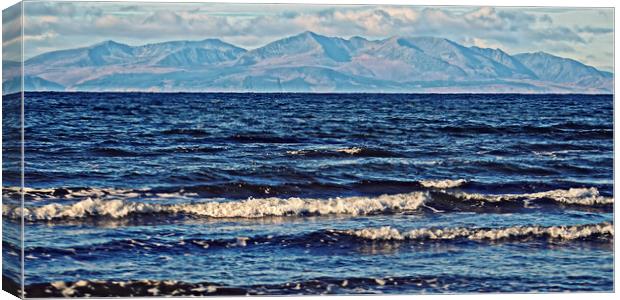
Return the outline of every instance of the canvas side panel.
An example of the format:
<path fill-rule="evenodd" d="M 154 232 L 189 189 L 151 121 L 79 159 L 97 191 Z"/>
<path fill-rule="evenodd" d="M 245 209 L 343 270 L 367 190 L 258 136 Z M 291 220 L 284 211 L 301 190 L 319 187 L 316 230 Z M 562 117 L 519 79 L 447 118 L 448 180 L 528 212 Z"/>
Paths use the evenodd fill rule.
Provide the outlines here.
<path fill-rule="evenodd" d="M 3 93 L 2 98 L 2 202 L 3 206 L 2 229 L 2 258 L 3 262 L 2 275 L 2 289 L 16 296 L 22 297 L 23 269 L 23 237 L 22 200 L 23 175 L 22 160 L 23 153 L 22 144 L 23 108 L 22 104 L 23 74 L 22 66 L 23 58 L 22 27 L 23 7 L 21 2 L 3 10 L 3 29 L 2 81 Z"/>

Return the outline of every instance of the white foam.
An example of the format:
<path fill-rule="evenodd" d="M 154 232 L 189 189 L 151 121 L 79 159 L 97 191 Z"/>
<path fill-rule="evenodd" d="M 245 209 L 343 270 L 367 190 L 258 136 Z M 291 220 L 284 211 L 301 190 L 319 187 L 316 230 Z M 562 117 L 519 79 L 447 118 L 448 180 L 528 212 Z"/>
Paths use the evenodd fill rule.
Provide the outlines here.
<path fill-rule="evenodd" d="M 309 152 L 306 150 L 289 150 L 291 151 L 286 151 L 287 154 L 292 155 L 304 155 Z"/>
<path fill-rule="evenodd" d="M 24 192 L 30 199 L 37 200 L 60 199 L 85 199 L 89 198 L 100 199 L 128 199 L 144 197 L 159 199 L 177 198 L 178 199 L 186 199 L 199 196 L 197 193 L 189 193 L 182 190 L 175 192 L 166 193 L 162 192 L 157 193 L 153 192 L 149 189 L 130 189 L 108 188 L 96 188 L 92 187 L 83 189 L 75 188 L 60 188 L 56 189 L 52 188 L 43 189 L 29 188 L 24 188 Z M 4 194 L 15 194 L 20 193 L 20 187 L 3 187 Z"/>
<path fill-rule="evenodd" d="M 589 151 L 587 150 L 561 150 L 559 151 L 532 151 L 532 153 L 538 156 L 544 156 L 554 158 L 552 159 L 557 159 L 559 155 L 575 153 L 580 153 Z"/>
<path fill-rule="evenodd" d="M 250 199 L 239 201 L 171 204 L 163 204 L 128 201 L 133 198 L 144 197 L 190 199 L 195 199 L 197 195 L 181 191 L 176 193 L 148 193 L 137 190 L 105 189 L 87 189 L 89 190 L 69 191 L 69 195 L 77 201 L 72 204 L 61 204 L 55 203 L 37 207 L 25 207 L 23 216 L 29 220 L 48 220 L 62 218 L 80 218 L 90 216 L 105 216 L 115 218 L 121 218 L 130 214 L 177 213 L 196 215 L 217 218 L 256 218 L 272 216 L 317 215 L 337 214 L 356 215 L 364 215 L 392 211 L 410 211 L 419 208 L 431 196 L 426 192 L 418 192 L 370 197 L 354 197 L 323 199 L 303 198 L 274 198 Z M 567 190 L 556 190 L 526 194 L 483 194 L 456 192 L 449 194 L 462 199 L 495 202 L 504 201 L 550 199 L 561 203 L 581 205 L 604 205 L 613 204 L 613 198 L 601 196 L 597 188 L 572 188 Z M 17 218 L 21 216 L 21 207 L 3 204 L 3 216 Z M 462 184 L 465 180 L 433 181 L 434 186 L 448 187 Z M 48 193 L 52 199 L 53 190 L 35 190 L 40 194 Z"/>
<path fill-rule="evenodd" d="M 447 179 L 445 180 L 424 180 L 420 181 L 420 183 L 423 187 L 432 188 L 444 189 L 453 188 L 461 186 L 467 182 L 467 181 L 463 179 L 453 180 Z"/>
<path fill-rule="evenodd" d="M 292 155 L 306 155 L 310 153 L 317 152 L 322 152 L 326 153 L 331 152 L 345 153 L 346 154 L 353 155 L 361 153 L 364 149 L 360 147 L 352 147 L 350 148 L 325 149 L 303 150 L 294 150 L 286 151 L 287 154 Z"/>
<path fill-rule="evenodd" d="M 520 226 L 491 229 L 461 228 L 427 228 L 415 229 L 408 231 L 400 231 L 391 227 L 369 228 L 358 230 L 351 230 L 333 231 L 341 234 L 345 234 L 369 240 L 401 241 L 408 240 L 451 240 L 459 238 L 473 240 L 496 240 L 535 237 L 543 237 L 551 239 L 572 240 L 589 237 L 595 235 L 614 235 L 614 229 L 613 224 L 607 223 L 599 223 L 601 224 L 566 226 L 552 226 L 548 227 L 534 226 Z"/>
<path fill-rule="evenodd" d="M 359 147 L 354 147 L 350 148 L 343 148 L 337 149 L 334 151 L 344 153 L 352 155 L 357 154 L 363 151 L 363 149 Z"/>
<path fill-rule="evenodd" d="M 175 213 L 188 214 L 216 218 L 256 218 L 274 216 L 325 215 L 333 214 L 354 215 L 365 215 L 393 211 L 411 211 L 416 209 L 430 196 L 423 191 L 403 194 L 385 195 L 374 197 L 351 197 L 324 199 L 302 198 L 291 198 L 285 199 L 277 198 L 249 199 L 240 201 L 173 204 L 163 204 L 136 202 L 131 202 L 122 200 L 86 199 L 69 205 L 50 204 L 34 208 L 24 208 L 24 218 L 30 220 L 49 220 L 63 218 L 81 218 L 91 216 L 103 216 L 115 218 L 120 218 L 132 214 Z M 5 206 L 3 208 L 3 215 L 15 218 L 20 218 L 20 208 Z"/>
<path fill-rule="evenodd" d="M 571 188 L 567 190 L 558 189 L 544 192 L 520 194 L 500 194 L 496 195 L 490 194 L 464 193 L 465 192 L 452 193 L 452 195 L 463 199 L 493 202 L 510 201 L 521 199 L 529 199 L 533 200 L 540 199 L 551 199 L 554 201 L 567 204 L 580 205 L 607 205 L 615 203 L 613 197 L 605 197 L 600 195 L 598 189 L 592 187 L 590 188 Z"/>

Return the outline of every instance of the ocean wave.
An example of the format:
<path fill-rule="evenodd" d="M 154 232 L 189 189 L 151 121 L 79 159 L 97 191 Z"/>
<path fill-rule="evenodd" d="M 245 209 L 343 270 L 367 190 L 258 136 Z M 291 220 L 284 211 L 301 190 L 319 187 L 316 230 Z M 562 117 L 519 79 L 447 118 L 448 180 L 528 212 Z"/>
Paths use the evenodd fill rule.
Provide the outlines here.
<path fill-rule="evenodd" d="M 560 150 L 556 151 L 532 151 L 532 153 L 538 156 L 554 158 L 558 158 L 559 155 L 573 154 L 577 153 L 581 153 L 588 152 L 587 150 Z"/>
<path fill-rule="evenodd" d="M 519 226 L 499 228 L 423 228 L 404 231 L 389 227 L 369 228 L 354 230 L 339 230 L 333 232 L 352 236 L 368 240 L 391 241 L 451 240 L 463 239 L 481 241 L 486 240 L 490 241 L 505 240 L 518 240 L 530 238 L 541 238 L 555 240 L 571 240 L 601 238 L 613 238 L 614 234 L 614 228 L 612 223 L 601 223 L 599 224 L 578 225 L 570 226 L 552 226 L 548 227 L 538 226 Z"/>
<path fill-rule="evenodd" d="M 360 147 L 344 147 L 346 148 L 322 149 L 310 149 L 292 150 L 286 151 L 287 155 L 310 157 L 341 157 L 351 156 L 362 157 L 376 157 L 383 158 L 398 157 L 402 157 L 402 155 L 396 152 L 388 150 L 372 148 Z"/>
<path fill-rule="evenodd" d="M 215 153 L 224 151 L 226 149 L 223 147 L 213 147 L 193 146 L 176 146 L 178 147 L 173 147 L 161 149 L 158 150 L 158 152 L 171 153 Z"/>
<path fill-rule="evenodd" d="M 175 191 L 154 191 L 148 188 L 140 189 L 104 188 L 98 188 L 94 187 L 82 188 L 78 187 L 72 188 L 29 188 L 27 187 L 23 189 L 24 197 L 28 200 L 33 200 L 37 201 L 55 199 L 83 199 L 87 198 L 104 199 L 128 199 L 144 197 L 147 198 L 179 198 L 179 199 L 195 197 L 199 194 L 188 191 L 182 188 Z M 10 197 L 18 196 L 22 190 L 18 187 L 3 187 L 3 195 Z"/>
<path fill-rule="evenodd" d="M 195 137 L 199 137 L 208 136 L 209 134 L 210 133 L 206 130 L 202 129 L 196 129 L 184 128 L 186 129 L 180 128 L 182 129 L 170 129 L 161 131 L 162 134 L 167 135 L 186 135 Z"/>
<path fill-rule="evenodd" d="M 98 147 L 90 149 L 92 153 L 99 155 L 113 157 L 139 157 L 144 155 L 144 153 L 134 152 L 118 148 L 108 147 Z"/>
<path fill-rule="evenodd" d="M 73 282 L 56 281 L 42 284 L 32 284 L 25 287 L 25 293 L 28 297 L 37 298 L 60 297 L 121 297 L 144 296 L 167 296 L 232 295 L 247 295 L 247 290 L 242 288 L 228 287 L 206 282 L 193 284 L 174 280 L 134 280 L 122 281 L 86 280 L 80 280 Z"/>
<path fill-rule="evenodd" d="M 397 246 L 401 243 L 411 243 L 410 246 L 421 247 L 439 243 L 449 243 L 467 241 L 483 243 L 490 242 L 515 242 L 544 241 L 548 243 L 584 242 L 596 243 L 606 245 L 613 242 L 614 232 L 613 224 L 604 222 L 595 224 L 552 226 L 543 226 L 537 225 L 490 228 L 461 227 L 447 228 L 432 227 L 401 230 L 387 226 L 358 229 L 324 229 L 306 233 L 276 236 L 272 235 L 241 236 L 211 239 L 186 239 L 181 236 L 174 238 L 151 237 L 113 240 L 107 242 L 82 245 L 65 248 L 43 247 L 28 247 L 24 249 L 26 259 L 54 259 L 55 257 L 69 255 L 79 258 L 85 258 L 102 253 L 113 254 L 145 251 L 161 253 L 173 253 L 184 252 L 199 253 L 203 251 L 233 250 L 238 248 L 255 247 L 273 247 L 326 249 L 330 247 L 344 251 L 360 251 L 371 243 L 376 246 Z"/>
<path fill-rule="evenodd" d="M 304 140 L 299 138 L 290 136 L 282 136 L 263 134 L 256 134 L 250 133 L 252 134 L 236 134 L 227 138 L 233 142 L 245 144 L 246 143 L 251 144 L 255 143 L 266 144 L 293 144 L 300 143 Z"/>
<path fill-rule="evenodd" d="M 586 207 L 590 209 L 607 208 L 614 203 L 613 197 L 601 196 L 596 188 L 575 188 L 534 193 L 514 194 L 485 194 L 449 191 L 448 189 L 466 183 L 460 180 L 426 181 L 425 186 L 440 190 L 432 191 L 422 191 L 374 196 L 359 196 L 328 198 L 302 198 L 298 197 L 282 198 L 274 197 L 218 202 L 195 202 L 195 200 L 204 201 L 197 193 L 180 190 L 176 192 L 155 192 L 148 190 L 102 189 L 24 189 L 31 199 L 66 199 L 76 201 L 69 204 L 54 203 L 38 206 L 27 206 L 24 210 L 25 219 L 34 221 L 41 220 L 70 219 L 92 217 L 102 217 L 121 218 L 135 214 L 179 214 L 200 216 L 214 218 L 253 218 L 286 216 L 355 215 L 387 214 L 425 209 L 434 213 L 449 211 L 461 211 L 492 212 L 498 209 L 531 209 L 533 203 L 547 205 L 560 204 Z M 3 204 L 3 215 L 12 218 L 19 218 L 21 209 L 15 205 Z M 14 193 L 19 190 L 8 188 L 5 193 Z M 178 200 L 193 201 L 182 203 L 169 203 Z M 154 199 L 165 202 L 147 201 L 143 199 Z M 470 202 L 480 202 L 481 204 L 472 206 Z M 482 204 L 493 202 L 494 206 Z"/>
<path fill-rule="evenodd" d="M 375 197 L 350 197 L 323 199 L 303 198 L 291 198 L 285 199 L 277 198 L 249 199 L 241 201 L 171 204 L 160 204 L 114 200 L 94 199 L 90 198 L 71 204 L 60 204 L 56 203 L 35 207 L 25 208 L 23 212 L 24 218 L 28 220 L 46 220 L 79 218 L 100 216 L 104 217 L 121 218 L 133 214 L 153 214 L 157 213 L 176 214 L 185 214 L 215 218 L 256 218 L 274 216 L 297 216 L 343 214 L 352 216 L 416 210 L 429 197 L 427 192 L 414 192 L 405 194 L 383 195 Z M 3 215 L 12 218 L 20 218 L 21 208 L 3 205 Z"/>
<path fill-rule="evenodd" d="M 81 280 L 72 282 L 58 281 L 47 283 L 30 284 L 25 287 L 26 296 L 32 298 L 67 297 L 134 297 L 157 296 L 210 296 L 273 295 L 299 295 L 342 294 L 374 294 L 392 290 L 402 292 L 404 287 L 407 291 L 431 293 L 496 291 L 515 291 L 513 287 L 505 283 L 516 281 L 514 277 L 504 277 L 500 276 L 486 277 L 466 275 L 461 276 L 453 275 L 429 276 L 387 276 L 365 277 L 324 277 L 271 284 L 262 284 L 231 286 L 210 282 L 198 282 L 194 283 L 175 280 Z M 479 282 L 488 283 L 482 291 Z M 518 291 L 528 291 L 528 286 L 518 285 L 524 288 Z"/>
<path fill-rule="evenodd" d="M 615 200 L 611 197 L 607 197 L 601 196 L 597 188 L 592 187 L 590 188 L 571 188 L 567 190 L 560 189 L 542 192 L 519 194 L 486 194 L 459 192 L 451 193 L 455 197 L 467 200 L 473 200 L 491 202 L 511 201 L 520 200 L 530 200 L 549 199 L 553 201 L 565 204 L 590 206 L 597 205 L 612 205 Z"/>
<path fill-rule="evenodd" d="M 507 125 L 470 124 L 462 124 L 458 126 L 452 126 L 452 125 L 437 127 L 437 131 L 455 134 L 538 134 L 582 134 L 586 134 L 594 133 L 598 134 L 614 130 L 608 125 L 602 124 L 598 125 L 594 124 L 566 123 L 559 123 L 550 126 L 546 125 L 515 124 Z"/>
<path fill-rule="evenodd" d="M 180 199 L 216 197 L 220 198 L 241 199 L 259 195 L 286 196 L 305 195 L 310 196 L 319 194 L 323 195 L 336 194 L 346 191 L 370 192 L 375 195 L 392 191 L 399 193 L 410 192 L 422 188 L 418 181 L 378 180 L 362 180 L 355 182 L 344 184 L 311 181 L 300 183 L 269 184 L 240 181 L 236 181 L 208 184 L 129 189 L 119 188 L 77 187 L 35 188 L 24 188 L 25 199 L 38 201 L 42 200 L 69 199 L 75 200 L 79 199 L 92 198 L 118 199 L 143 198 L 155 199 L 160 198 L 176 198 Z M 20 187 L 3 187 L 3 196 L 16 199 L 20 197 Z"/>
<path fill-rule="evenodd" d="M 463 179 L 453 180 L 448 179 L 444 180 L 424 180 L 420 181 L 420 183 L 423 187 L 430 188 L 446 189 L 459 187 L 467 183 L 467 181 Z"/>
<path fill-rule="evenodd" d="M 377 276 L 355 277 L 322 277 L 267 284 L 231 285 L 213 282 L 187 282 L 175 280 L 100 280 L 56 281 L 45 283 L 36 283 L 25 286 L 26 296 L 33 298 L 64 297 L 93 297 L 168 296 L 259 295 L 324 294 L 360 294 L 384 292 L 389 290 L 431 292 L 453 292 L 508 291 L 515 292 L 515 286 L 507 283 L 522 283 L 527 278 L 514 278 L 514 276 L 494 276 L 489 277 L 467 274 L 463 275 L 445 274 L 410 276 L 388 276 L 384 274 Z M 594 241 L 613 242 L 613 225 L 608 223 L 587 225 L 543 227 L 536 226 L 501 228 L 495 230 L 513 232 L 509 234 L 495 234 L 482 233 L 482 229 L 470 229 L 469 235 L 452 232 L 451 239 L 441 233 L 450 229 L 416 229 L 419 231 L 397 232 L 377 233 L 367 229 L 348 232 L 340 230 L 323 231 L 320 242 L 325 244 L 331 235 L 332 239 L 341 239 L 347 243 L 397 243 L 418 242 L 426 244 L 432 241 L 439 242 L 447 242 L 465 239 L 475 242 L 519 240 L 534 238 L 563 241 Z M 570 280 L 577 282 L 591 281 L 599 283 L 601 278 L 593 276 L 569 276 Z M 533 287 L 519 284 L 519 291 L 528 291 Z M 250 240 L 243 239 L 247 246 L 254 245 Z M 548 291 L 560 291 L 567 288 L 552 288 Z M 205 242 L 200 244 L 204 248 L 212 249 Z M 310 236 L 308 243 L 319 238 Z M 565 285 L 568 278 L 558 279 Z M 480 282 L 485 282 L 485 288 L 481 289 Z M 595 289 L 590 285 L 585 285 L 586 288 Z M 74 252 L 64 255 L 76 255 Z M 378 232 L 385 231 L 379 227 Z M 135 245 L 142 244 L 136 240 Z M 236 245 L 242 248 L 246 245 Z"/>

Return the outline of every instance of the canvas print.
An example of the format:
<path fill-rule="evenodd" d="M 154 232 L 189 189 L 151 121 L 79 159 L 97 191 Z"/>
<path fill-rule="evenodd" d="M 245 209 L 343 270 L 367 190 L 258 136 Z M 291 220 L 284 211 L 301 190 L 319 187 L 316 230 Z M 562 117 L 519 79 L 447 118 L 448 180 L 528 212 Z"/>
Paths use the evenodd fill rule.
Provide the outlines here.
<path fill-rule="evenodd" d="M 614 288 L 613 141 L 613 8 L 428 6 L 372 5 L 23 1 L 3 11 L 2 104 L 2 225 L 2 289 L 22 298 L 64 297 L 175 296 L 473 293 L 612 292 Z"/>

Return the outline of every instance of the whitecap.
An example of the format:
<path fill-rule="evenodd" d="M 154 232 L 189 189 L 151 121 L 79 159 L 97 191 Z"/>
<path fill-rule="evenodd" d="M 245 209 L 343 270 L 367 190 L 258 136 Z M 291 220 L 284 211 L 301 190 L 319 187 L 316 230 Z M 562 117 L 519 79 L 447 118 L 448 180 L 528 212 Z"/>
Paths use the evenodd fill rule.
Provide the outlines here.
<path fill-rule="evenodd" d="M 467 200 L 474 200 L 492 202 L 510 201 L 522 199 L 530 199 L 534 200 L 541 199 L 549 199 L 561 203 L 575 205 L 609 205 L 614 203 L 614 199 L 611 197 L 607 197 L 601 196 L 597 188 L 592 187 L 590 188 L 571 188 L 567 190 L 560 189 L 536 193 L 514 194 L 485 194 L 458 192 L 450 194 L 456 197 Z"/>
<path fill-rule="evenodd" d="M 417 240 L 451 240 L 458 239 L 481 240 L 491 240 L 514 239 L 534 237 L 564 240 L 572 240 L 603 235 L 614 236 L 614 228 L 612 223 L 601 223 L 599 224 L 578 225 L 570 226 L 551 226 L 547 227 L 539 226 L 519 226 L 499 228 L 465 228 L 461 227 L 451 228 L 422 228 L 403 231 L 390 227 L 368 228 L 353 230 L 331 230 L 334 232 L 370 240 L 396 241 Z"/>
<path fill-rule="evenodd" d="M 87 199 L 71 204 L 49 204 L 38 207 L 32 207 L 24 208 L 24 218 L 28 220 L 47 220 L 67 218 L 80 218 L 98 216 L 121 218 L 132 214 L 177 213 L 216 218 L 254 218 L 278 216 L 329 215 L 333 214 L 354 215 L 352 216 L 399 211 L 409 211 L 416 210 L 430 196 L 425 192 L 415 192 L 403 194 L 385 195 L 374 197 L 365 197 L 361 196 L 325 199 L 303 198 L 275 198 L 249 199 L 240 201 L 193 203 L 171 204 L 163 204 L 136 202 L 121 200 Z M 21 209 L 3 204 L 3 215 L 13 218 L 19 218 Z"/>
<path fill-rule="evenodd" d="M 455 188 L 461 186 L 466 183 L 467 183 L 467 181 L 463 179 L 459 179 L 455 180 L 446 179 L 444 180 L 424 180 L 420 181 L 420 184 L 424 187 L 429 188 L 446 189 L 451 188 Z"/>
<path fill-rule="evenodd" d="M 344 153 L 352 155 L 360 153 L 364 150 L 363 149 L 359 147 L 353 147 L 351 148 L 340 148 L 334 151 Z"/>

